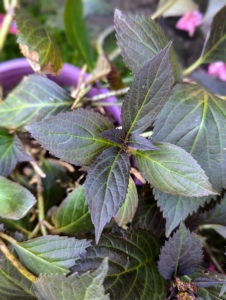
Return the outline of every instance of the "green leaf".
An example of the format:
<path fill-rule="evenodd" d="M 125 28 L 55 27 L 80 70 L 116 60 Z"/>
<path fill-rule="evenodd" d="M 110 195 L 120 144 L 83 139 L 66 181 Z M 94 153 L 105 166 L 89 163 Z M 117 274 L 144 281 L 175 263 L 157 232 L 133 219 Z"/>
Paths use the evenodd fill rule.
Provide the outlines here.
<path fill-rule="evenodd" d="M 207 37 L 207 41 L 205 43 L 201 57 L 202 63 L 208 63 L 218 61 L 222 61 L 226 62 L 226 27 L 225 18 L 226 10 L 226 6 L 224 6 L 215 16 L 213 21 L 211 27 L 210 35 Z"/>
<path fill-rule="evenodd" d="M 36 202 L 36 200 L 34 196 L 26 189 L 20 185 L 5 178 L 1 176 L 0 177 L 0 217 L 12 219 L 17 220 L 21 218 L 27 214 L 27 213 Z"/>
<path fill-rule="evenodd" d="M 200 165 L 207 175 L 212 186 L 219 193 L 221 194 L 222 188 L 226 186 L 226 151 L 222 149 L 226 148 L 226 131 L 224 130 L 226 114 L 226 102 L 196 85 L 178 84 L 173 90 L 171 96 L 160 113 L 154 127 L 152 138 L 152 142 L 167 142 L 181 147 L 191 154 Z M 158 203 L 166 216 L 169 216 L 167 222 L 169 225 L 174 222 L 169 233 L 179 224 L 180 220 L 184 220 L 187 216 L 197 210 L 200 205 L 203 206 L 205 202 L 209 198 L 190 198 L 167 195 L 158 192 Z"/>
<path fill-rule="evenodd" d="M 6 129 L 0 127 L 0 175 L 4 176 L 8 176 L 14 169 L 17 163 L 17 161 L 29 161 L 33 160 L 32 157 L 27 154 L 24 148 L 22 143 L 18 137 L 17 135 L 13 135 L 9 133 Z"/>
<path fill-rule="evenodd" d="M 104 286 L 111 299 L 115 299 L 132 300 L 136 299 L 143 300 L 163 300 L 165 299 L 168 287 L 168 283 L 160 275 L 155 264 L 154 260 L 159 251 L 159 244 L 157 239 L 148 232 L 140 229 L 139 231 L 125 232 L 122 234 L 112 234 L 104 236 L 100 239 L 99 244 L 93 247 L 88 248 L 86 258 L 78 260 L 74 266 L 70 268 L 72 272 L 84 272 L 87 270 L 95 270 L 100 264 L 103 258 L 109 257 L 109 270 L 104 282 Z"/>
<path fill-rule="evenodd" d="M 126 15 L 122 14 L 119 10 L 115 10 L 115 16 L 114 18 L 116 31 L 116 35 L 121 53 L 125 62 L 129 68 L 133 73 L 137 73 L 138 71 L 143 65 L 146 60 L 151 58 L 155 55 L 169 43 L 169 42 L 160 26 L 154 21 L 150 18 L 142 16 L 134 15 Z M 175 54 L 173 50 L 171 50 L 171 59 L 175 82 L 181 81 L 181 71 Z"/>
<path fill-rule="evenodd" d="M 130 176 L 129 178 L 129 183 L 127 193 L 125 200 L 123 204 L 118 211 L 114 217 L 116 223 L 121 227 L 122 227 L 128 223 L 131 222 L 135 214 L 138 204 L 138 195 L 136 186 L 132 178 Z"/>
<path fill-rule="evenodd" d="M 129 138 L 126 144 L 130 148 L 132 148 L 136 150 L 158 150 L 158 148 L 157 147 L 153 145 L 151 141 L 138 134 L 130 134 Z"/>
<path fill-rule="evenodd" d="M 42 146 L 53 154 L 70 163 L 78 165 L 90 165 L 94 158 L 105 149 L 115 144 L 99 136 L 100 133 L 106 130 L 113 128 L 114 126 L 110 121 L 98 113 L 82 109 L 78 109 L 72 112 L 62 113 L 38 123 L 33 124 L 26 127 Z"/>
<path fill-rule="evenodd" d="M 157 203 L 154 198 L 152 190 L 148 184 L 145 184 L 141 191 L 138 208 L 134 217 L 132 224 L 132 228 L 136 229 L 141 228 L 150 231 L 150 232 L 158 237 L 160 237 L 164 234 L 165 228 L 165 220 L 162 215 L 162 214 L 157 206 Z"/>
<path fill-rule="evenodd" d="M 67 92 L 52 81 L 42 76 L 32 75 L 27 78 L 26 76 L 23 80 L 12 92 L 8 94 L 7 98 L 0 105 L 0 112 L 1 126 L 12 129 L 21 129 L 25 125 L 39 121 L 51 115 L 55 115 L 59 113 L 67 110 L 72 104 L 73 100 Z"/>
<path fill-rule="evenodd" d="M 98 269 L 93 272 L 92 273 L 88 272 L 80 276 L 77 274 L 72 274 L 71 276 L 66 278 L 65 275 L 54 274 L 48 275 L 41 275 L 35 283 L 34 286 L 34 290 L 39 300 L 54 300 L 59 299 L 70 300 L 74 299 L 75 300 L 109 300 L 109 296 L 104 293 L 104 289 L 102 284 L 106 275 L 108 271 L 108 260 L 109 259 L 105 258 Z"/>
<path fill-rule="evenodd" d="M 31 282 L 20 273 L 17 268 L 16 268 L 6 259 L 1 258 L 0 263 L 0 300 L 13 300 L 18 299 L 29 300 L 33 300 L 37 299 L 34 294 L 32 288 L 32 282 Z"/>
<path fill-rule="evenodd" d="M 226 217 L 225 219 L 226 213 L 226 192 L 221 200 L 220 204 L 216 204 L 216 205 L 214 208 L 207 211 L 201 214 L 199 214 L 200 222 L 200 224 L 216 224 L 226 226 Z"/>
<path fill-rule="evenodd" d="M 96 242 L 98 242 L 102 231 L 107 222 L 115 215 L 125 199 L 129 183 L 130 163 L 128 154 L 121 149 L 116 147 L 112 147 L 103 151 L 97 158 L 90 167 L 85 183 L 85 191 L 86 201 L 89 207 L 92 221 L 95 227 L 95 232 Z"/>
<path fill-rule="evenodd" d="M 122 127 L 126 134 L 127 139 L 131 133 L 135 133 L 137 134 L 141 133 L 151 125 L 164 105 L 166 101 L 171 88 L 171 86 L 173 79 L 169 53 L 171 44 L 168 44 L 166 47 L 153 57 L 145 62 L 143 66 L 136 74 L 123 103 L 121 116 L 122 120 Z"/>
<path fill-rule="evenodd" d="M 206 270 L 199 268 L 192 274 L 185 277 L 188 277 L 194 281 L 194 284 L 196 280 L 200 278 L 204 278 L 216 281 L 222 281 L 222 283 L 220 284 L 212 286 L 205 288 L 199 288 L 198 292 L 197 293 L 198 296 L 205 300 L 226 300 L 226 294 L 222 295 L 220 295 L 222 284 L 226 279 L 226 275 L 222 274 L 208 270 Z"/>
<path fill-rule="evenodd" d="M 45 178 L 42 178 L 43 188 L 44 206 L 46 213 L 48 209 L 49 209 L 53 206 L 58 204 L 64 197 L 65 192 L 65 188 L 61 186 L 64 185 L 68 184 L 69 180 L 68 176 L 67 176 L 65 168 L 56 162 L 45 159 L 44 159 L 42 163 L 42 169 L 46 176 Z"/>
<path fill-rule="evenodd" d="M 165 279 L 169 280 L 186 275 L 193 273 L 198 267 L 201 263 L 203 254 L 202 251 L 202 247 L 201 243 L 197 237 L 187 229 L 183 223 L 181 223 L 180 227 L 168 241 L 166 241 L 165 245 L 162 247 L 158 264 L 159 270 L 161 274 Z"/>
<path fill-rule="evenodd" d="M 203 206 L 211 200 L 211 196 L 207 197 L 199 197 L 199 198 L 180 196 L 172 195 L 164 193 L 156 189 L 154 189 L 154 196 L 157 201 L 158 205 L 163 213 L 163 215 L 166 220 L 165 234 L 168 237 L 174 229 L 178 226 L 181 221 L 181 220 L 185 220 L 188 216 L 190 213 L 190 216 L 193 212 L 197 211 L 200 206 Z"/>
<path fill-rule="evenodd" d="M 78 259 L 80 255 L 85 253 L 87 251 L 85 250 L 91 243 L 85 240 L 77 240 L 73 238 L 54 236 L 47 235 L 47 236 L 40 237 L 30 240 L 24 242 L 16 243 L 13 245 L 19 257 L 22 264 L 34 274 L 38 276 L 42 273 L 48 274 L 55 273 L 67 273 L 69 267 L 73 265 L 75 259 Z"/>
<path fill-rule="evenodd" d="M 154 187 L 166 193 L 189 196 L 200 197 L 217 193 L 212 188 L 204 172 L 191 155 L 181 148 L 172 144 L 162 143 L 154 143 L 159 149 L 159 151 L 136 151 L 136 159 L 139 170 L 147 181 Z"/>
<path fill-rule="evenodd" d="M 56 76 L 60 71 L 63 65 L 63 62 L 61 56 L 60 51 L 57 45 L 47 32 L 43 26 L 28 13 L 22 9 L 16 9 L 16 20 L 18 31 L 18 38 L 17 40 L 20 45 L 20 49 L 23 54 L 29 61 L 34 70 L 39 72 L 46 73 L 50 73 Z"/>
<path fill-rule="evenodd" d="M 85 22 L 83 16 L 83 5 L 82 0 L 70 1 L 72 0 L 66 0 L 65 5 L 64 18 L 66 33 L 69 40 L 73 46 L 73 47 L 77 49 L 90 69 L 92 69 L 94 61 L 93 60 L 93 53 L 89 39 L 87 31 Z"/>
<path fill-rule="evenodd" d="M 54 233 L 62 233 L 74 235 L 78 233 L 83 233 L 88 232 L 93 230 L 93 226 L 91 220 L 90 214 L 88 210 L 84 193 L 84 187 L 80 186 L 73 190 L 66 198 L 54 213 L 52 217 L 53 224 L 55 224 Z"/>

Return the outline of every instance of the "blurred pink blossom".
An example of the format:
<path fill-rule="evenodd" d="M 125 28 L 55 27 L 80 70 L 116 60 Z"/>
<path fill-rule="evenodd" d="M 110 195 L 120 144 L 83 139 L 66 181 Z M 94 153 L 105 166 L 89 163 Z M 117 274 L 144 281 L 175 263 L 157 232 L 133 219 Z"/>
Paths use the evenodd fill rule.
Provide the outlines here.
<path fill-rule="evenodd" d="M 198 11 L 197 10 L 195 11 L 186 13 L 184 16 L 179 19 L 176 25 L 176 28 L 182 30 L 188 31 L 190 37 L 192 37 L 194 34 L 196 27 L 200 26 L 202 22 L 202 14 Z"/>
<path fill-rule="evenodd" d="M 219 61 L 217 62 L 216 62 L 209 64 L 208 71 L 209 74 L 214 76 L 215 77 L 216 77 L 224 81 L 226 81 L 226 63 Z"/>
<path fill-rule="evenodd" d="M 16 21 L 14 20 L 11 25 L 10 28 L 9 32 L 12 34 L 17 34 L 18 33 L 16 23 Z M 4 14 L 0 14 L 0 29 L 2 27 L 2 23 L 4 19 L 5 15 Z"/>

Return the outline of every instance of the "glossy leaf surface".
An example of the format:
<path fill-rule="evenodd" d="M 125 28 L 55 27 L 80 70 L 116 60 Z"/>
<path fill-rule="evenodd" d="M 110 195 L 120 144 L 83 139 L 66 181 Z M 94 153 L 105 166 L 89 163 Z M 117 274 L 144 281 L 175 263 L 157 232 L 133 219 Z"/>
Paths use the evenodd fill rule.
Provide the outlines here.
<path fill-rule="evenodd" d="M 155 124 L 154 132 L 152 138 L 152 142 L 168 142 L 181 147 L 191 154 L 200 165 L 207 175 L 212 186 L 216 191 L 220 193 L 222 189 L 226 184 L 226 151 L 222 149 L 226 148 L 226 131 L 224 130 L 226 113 L 226 102 L 196 85 L 179 84 L 173 90 L 172 95 L 163 108 Z M 170 233 L 179 223 L 181 219 L 184 220 L 187 216 L 197 210 L 200 204 L 202 206 L 208 198 L 189 198 L 166 195 L 159 192 L 157 197 L 161 202 L 157 201 L 166 216 L 168 225 L 173 224 L 168 233 Z M 169 206 L 171 211 L 169 213 Z"/>
<path fill-rule="evenodd" d="M 114 146 L 103 151 L 97 158 L 90 167 L 84 186 L 86 199 L 95 229 L 96 242 L 98 242 L 101 233 L 104 227 L 111 219 L 115 215 L 125 199 L 129 182 L 130 163 L 128 154 L 121 149 Z"/>
<path fill-rule="evenodd" d="M 129 14 L 127 15 L 122 14 L 120 10 L 116 10 L 114 20 L 115 21 L 116 35 L 121 53 L 125 62 L 128 67 L 133 73 L 137 73 L 140 68 L 142 67 L 146 60 L 151 58 L 155 55 L 169 43 L 169 42 L 160 26 L 154 21 L 150 18 L 142 16 L 134 15 Z M 181 80 L 181 71 L 175 54 L 173 50 L 171 50 L 171 59 L 173 70 L 174 76 L 174 80 L 177 82 Z"/>
<path fill-rule="evenodd" d="M 76 261 L 76 265 L 69 269 L 73 272 L 83 272 L 87 270 L 95 270 L 100 264 L 103 258 L 109 256 L 109 271 L 104 283 L 106 293 L 110 293 L 110 299 L 119 299 L 132 300 L 136 299 L 143 300 L 164 300 L 166 295 L 168 286 L 167 283 L 158 272 L 154 260 L 159 251 L 159 244 L 156 238 L 148 232 L 143 230 L 128 232 L 121 234 L 102 236 L 97 246 L 91 247 L 88 249 L 86 257 L 83 259 Z"/>
<path fill-rule="evenodd" d="M 136 186 L 133 179 L 130 176 L 129 181 L 129 183 L 127 193 L 125 200 L 123 204 L 119 209 L 114 218 L 117 224 L 121 227 L 122 227 L 128 223 L 131 222 L 135 214 L 138 204 L 138 195 Z"/>
<path fill-rule="evenodd" d="M 23 80 L 6 98 L 0 105 L 0 110 L 1 126 L 12 129 L 22 128 L 26 125 L 32 123 L 43 120 L 43 119 L 56 114 L 66 111 L 72 104 L 73 100 L 67 92 L 52 81 L 44 77 L 37 75 L 32 75 L 27 78 L 26 76 Z"/>
<path fill-rule="evenodd" d="M 23 54 L 29 61 L 35 71 L 57 75 L 60 71 L 63 65 L 63 63 L 60 52 L 59 48 L 55 42 L 42 25 L 36 20 L 29 13 L 22 9 L 16 9 L 16 20 L 18 31 L 18 38 L 17 40 L 20 45 L 21 51 Z"/>
<path fill-rule="evenodd" d="M 196 236 L 187 229 L 182 222 L 179 229 L 175 232 L 173 236 L 169 238 L 169 239 L 162 248 L 161 251 L 158 264 L 159 270 L 161 274 L 164 278 L 169 280 L 186 275 L 193 273 L 197 269 L 200 264 L 202 260 L 202 256 L 203 256 L 201 243 Z"/>
<path fill-rule="evenodd" d="M 55 236 L 53 235 L 48 235 L 23 242 L 18 243 L 14 245 L 14 247 L 19 257 L 22 264 L 29 270 L 34 274 L 38 276 L 42 273 L 48 274 L 55 273 L 61 274 L 68 272 L 68 268 L 73 265 L 75 259 L 78 259 L 80 255 L 85 253 L 87 248 L 91 243 L 85 240 L 77 240 L 73 238 Z"/>
<path fill-rule="evenodd" d="M 65 0 L 64 20 L 67 37 L 69 38 L 69 40 L 75 49 L 78 50 L 81 55 L 88 66 L 91 68 L 93 64 L 93 55 L 91 45 L 89 41 L 88 33 L 83 15 L 83 1 L 81 0 L 72 1 L 70 0 Z"/>
<path fill-rule="evenodd" d="M 126 134 L 127 139 L 131 133 L 135 133 L 137 134 L 141 133 L 151 125 L 166 102 L 173 80 L 170 59 L 170 44 L 169 44 L 156 55 L 146 61 L 141 69 L 136 74 L 123 103 L 121 116 L 122 120 L 122 127 Z"/>
<path fill-rule="evenodd" d="M 107 258 L 105 258 L 99 268 L 92 273 L 88 272 L 80 276 L 77 274 L 73 274 L 69 277 L 65 277 L 65 275 L 54 274 L 46 275 L 41 275 L 34 285 L 34 290 L 39 300 L 53 300 L 57 299 L 72 300 L 70 299 L 79 300 L 85 300 L 83 299 L 92 300 L 110 300 L 109 296 L 105 294 L 104 289 L 102 284 L 107 273 L 108 269 L 108 262 Z"/>
<path fill-rule="evenodd" d="M 63 113 L 38 123 L 36 123 L 26 127 L 43 147 L 61 159 L 76 165 L 90 165 L 93 159 L 106 148 L 111 146 L 112 143 L 104 138 L 100 137 L 99 134 L 104 131 L 114 127 L 112 123 L 101 115 L 92 111 L 82 109 L 78 109 L 72 112 Z"/>
<path fill-rule="evenodd" d="M 54 213 L 52 217 L 52 220 L 55 226 L 54 232 L 60 233 L 71 234 L 73 235 L 77 233 L 82 233 L 93 230 L 93 226 L 88 208 L 85 197 L 84 192 L 84 187 L 80 186 L 72 191 L 66 198 Z"/>
<path fill-rule="evenodd" d="M 21 162 L 22 161 L 29 161 L 33 160 L 32 157 L 27 154 L 24 148 L 22 143 L 18 137 L 17 135 L 13 135 L 9 133 L 6 129 L 2 128 L 0 128 L 0 175 L 4 176 L 8 176 L 13 170 L 15 168 L 17 161 Z"/>
<path fill-rule="evenodd" d="M 36 202 L 35 197 L 31 194 L 32 193 L 20 185 L 7 179 L 4 177 L 0 176 L 0 216 L 4 218 L 12 219 L 16 220 L 20 219 L 28 213 L 28 212 L 31 208 Z"/>
<path fill-rule="evenodd" d="M 181 148 L 171 144 L 163 143 L 155 143 L 155 146 L 160 149 L 157 151 L 136 151 L 136 159 L 138 167 L 144 177 L 153 187 L 157 188 L 165 193 L 169 193 L 173 194 L 200 197 L 212 194 L 216 194 L 213 190 L 204 172 L 191 155 L 190 155 Z"/>
<path fill-rule="evenodd" d="M 0 263 L 0 300 L 11 300 L 20 299 L 29 300 L 33 300 L 37 299 L 32 289 L 32 283 L 19 272 L 7 259 L 1 258 Z"/>

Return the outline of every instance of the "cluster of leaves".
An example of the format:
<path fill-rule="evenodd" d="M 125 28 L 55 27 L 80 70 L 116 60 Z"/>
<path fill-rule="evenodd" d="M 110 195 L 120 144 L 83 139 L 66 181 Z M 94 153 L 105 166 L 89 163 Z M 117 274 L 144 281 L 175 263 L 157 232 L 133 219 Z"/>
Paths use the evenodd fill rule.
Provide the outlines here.
<path fill-rule="evenodd" d="M 222 274 L 206 272 L 200 267 L 203 256 L 201 240 L 193 231 L 200 225 L 212 224 L 226 226 L 225 216 L 226 200 L 224 193 L 226 186 L 226 136 L 225 132 L 226 106 L 225 100 L 213 94 L 199 85 L 182 83 L 182 74 L 174 50 L 159 25 L 151 19 L 134 15 L 124 15 L 118 9 L 115 13 L 115 24 L 117 40 L 125 63 L 135 76 L 122 104 L 121 117 L 122 125 L 119 129 L 107 118 L 94 110 L 81 108 L 69 112 L 74 100 L 64 89 L 42 75 L 32 75 L 24 79 L 0 104 L 0 176 L 0 217 L 3 224 L 0 233 L 0 249 L 2 253 L 0 264 L 0 299 L 91 299 L 166 299 L 170 281 L 173 287 L 169 299 L 184 297 L 188 299 L 225 299 L 226 277 Z M 62 64 L 59 50 L 44 28 L 21 9 L 16 11 L 20 48 L 35 70 L 42 73 L 59 74 Z M 38 152 L 46 178 L 41 178 L 42 174 L 35 174 L 29 167 L 27 178 L 38 184 L 36 189 L 26 182 L 20 171 L 14 171 L 17 162 L 27 161 L 36 166 L 33 154 L 28 154 L 19 137 L 26 137 L 25 129 L 49 152 L 67 163 L 49 159 Z M 201 60 L 210 62 L 216 56 L 223 59 L 226 31 L 223 18 L 226 11 L 225 6 L 214 18 L 209 38 L 204 48 Z M 87 34 L 78 39 L 78 29 L 86 30 L 79 11 L 78 25 L 71 26 L 69 36 L 83 54 L 88 66 L 92 68 L 92 51 L 85 51 L 89 47 Z M 87 174 L 83 185 L 72 185 L 73 175 L 67 173 L 64 167 L 71 168 L 70 164 L 85 167 Z M 130 173 L 134 160 L 140 173 L 149 184 L 144 185 L 138 198 L 138 190 Z M 74 8 L 67 0 L 65 8 L 72 17 Z M 73 186 L 73 190 L 64 200 L 66 188 Z M 38 220 L 29 219 L 31 211 Z M 35 153 L 30 140 L 30 152 Z M 211 201 L 212 208 L 206 209 Z M 197 212 L 200 207 L 204 208 L 202 212 Z M 165 245 L 160 249 L 162 240 Z M 222 30 L 218 31 L 219 23 Z M 3 241 L 7 241 L 8 248 Z"/>

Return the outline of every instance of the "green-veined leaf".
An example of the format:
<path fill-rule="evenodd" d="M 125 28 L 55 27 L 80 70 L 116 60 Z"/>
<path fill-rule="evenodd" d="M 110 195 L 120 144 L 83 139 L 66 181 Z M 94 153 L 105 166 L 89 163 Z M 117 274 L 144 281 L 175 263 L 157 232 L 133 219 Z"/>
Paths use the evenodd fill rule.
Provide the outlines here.
<path fill-rule="evenodd" d="M 210 34 L 207 38 L 207 40 L 205 43 L 201 57 L 203 63 L 213 62 L 218 61 L 222 61 L 226 62 L 226 27 L 225 18 L 226 10 L 226 6 L 224 6 L 216 15 L 212 23 L 211 28 Z"/>
<path fill-rule="evenodd" d="M 60 71 L 63 65 L 63 63 L 59 49 L 57 45 L 47 32 L 43 26 L 28 13 L 22 9 L 16 9 L 16 20 L 18 31 L 18 38 L 17 40 L 20 45 L 21 51 L 23 54 L 29 61 L 34 70 L 39 72 L 46 73 L 50 73 L 56 76 Z"/>
<path fill-rule="evenodd" d="M 66 198 L 54 213 L 52 217 L 53 224 L 55 225 L 54 232 L 57 233 L 62 233 L 74 235 L 78 233 L 84 233 L 88 231 L 93 231 L 93 226 L 88 208 L 85 197 L 84 192 L 84 187 L 80 186 L 72 191 Z"/>
<path fill-rule="evenodd" d="M 175 232 L 173 236 L 169 238 L 169 239 L 162 248 L 158 264 L 159 270 L 161 274 L 165 279 L 170 280 L 175 279 L 173 278 L 179 277 L 193 273 L 197 269 L 200 264 L 202 260 L 203 253 L 202 252 L 202 247 L 201 243 L 197 237 L 187 229 L 182 222 L 179 229 Z"/>
<path fill-rule="evenodd" d="M 212 188 L 204 172 L 192 156 L 183 149 L 175 145 L 164 143 L 154 143 L 160 149 L 157 151 L 137 151 L 135 156 L 139 170 L 147 181 L 154 187 L 164 192 L 179 195 L 200 197 L 217 193 Z"/>
<path fill-rule="evenodd" d="M 73 265 L 75 259 L 78 259 L 80 255 L 85 253 L 87 251 L 85 250 L 91 243 L 85 240 L 77 240 L 73 238 L 54 236 L 55 235 L 48 236 L 39 237 L 28 241 L 16 243 L 13 245 L 19 257 L 22 264 L 33 273 L 38 276 L 42 273 L 48 274 L 55 273 L 61 274 L 63 273 L 67 273 L 69 267 Z"/>
<path fill-rule="evenodd" d="M 109 296 L 105 294 L 104 289 L 102 284 L 106 275 L 108 271 L 108 260 L 109 259 L 105 258 L 99 268 L 92 273 L 88 272 L 80 276 L 77 274 L 73 274 L 69 277 L 66 278 L 65 275 L 54 274 L 48 275 L 41 275 L 35 283 L 34 288 L 35 293 L 39 300 L 54 300 L 59 299 L 70 300 L 74 299 L 75 300 L 109 300 Z"/>
<path fill-rule="evenodd" d="M 87 249 L 87 253 L 86 258 L 76 261 L 76 265 L 69 269 L 73 272 L 83 273 L 87 270 L 95 270 L 100 264 L 103 258 L 109 257 L 109 270 L 104 282 L 104 286 L 111 299 L 135 300 L 133 299 L 146 300 L 150 299 L 155 300 L 164 300 L 167 292 L 168 284 L 160 275 L 155 264 L 154 259 L 159 251 L 159 244 L 156 238 L 147 231 L 140 229 L 139 231 L 127 232 L 119 234 L 104 236 L 101 238 L 98 245 Z"/>
<path fill-rule="evenodd" d="M 165 220 L 162 215 L 162 214 L 157 206 L 157 203 L 154 198 L 152 190 L 148 184 L 145 184 L 141 191 L 138 208 L 133 220 L 132 225 L 133 228 L 136 229 L 141 228 L 147 230 L 159 237 L 163 235 L 165 230 Z"/>
<path fill-rule="evenodd" d="M 32 75 L 27 78 L 26 76 L 23 80 L 12 92 L 8 94 L 7 98 L 0 105 L 0 112 L 1 126 L 12 129 L 17 129 L 22 127 L 28 124 L 40 121 L 45 118 L 51 115 L 55 115 L 59 113 L 67 110 L 72 104 L 74 100 L 70 96 L 67 92 L 52 81 L 44 77 L 37 75 Z"/>
<path fill-rule="evenodd" d="M 34 196 L 26 189 L 20 185 L 5 178 L 1 176 L 0 177 L 0 216 L 4 218 L 7 218 L 17 220 L 25 216 L 30 209 L 36 202 L 36 200 Z"/>
<path fill-rule="evenodd" d="M 130 176 L 129 179 L 129 183 L 127 193 L 125 200 L 123 204 L 118 211 L 114 217 L 115 220 L 117 224 L 121 227 L 122 227 L 128 223 L 131 222 L 135 214 L 138 204 L 138 195 L 136 186 L 132 178 Z"/>
<path fill-rule="evenodd" d="M 45 212 L 53 206 L 58 204 L 63 198 L 65 191 L 65 185 L 67 188 L 67 185 L 69 181 L 69 179 L 66 173 L 66 169 L 62 166 L 56 162 L 45 159 L 42 162 L 42 169 L 46 176 L 45 178 L 42 178 L 43 190 L 44 204 Z"/>
<path fill-rule="evenodd" d="M 33 300 L 37 299 L 33 292 L 32 287 L 32 282 L 30 281 L 25 277 L 6 259 L 1 258 L 0 261 L 0 300 L 13 300 L 18 299 L 29 300 Z"/>
<path fill-rule="evenodd" d="M 169 41 L 167 39 L 163 31 L 159 25 L 154 21 L 150 18 L 142 16 L 134 15 L 126 15 L 122 14 L 119 10 L 116 10 L 114 20 L 116 29 L 118 44 L 121 50 L 121 53 L 125 62 L 131 70 L 135 73 L 141 68 L 146 60 L 151 58 L 167 45 Z M 181 80 L 181 71 L 175 54 L 173 50 L 171 50 L 171 59 L 174 76 L 174 81 L 177 82 Z"/>
<path fill-rule="evenodd" d="M 170 43 L 166 47 L 153 57 L 145 62 L 143 67 L 137 72 L 123 103 L 121 116 L 122 120 L 122 127 L 126 134 L 127 139 L 131 133 L 135 133 L 138 134 L 142 132 L 151 125 L 166 102 L 173 80 L 170 59 Z"/>
<path fill-rule="evenodd" d="M 223 187 L 226 187 L 226 150 L 226 133 L 225 129 L 226 107 L 226 101 L 219 98 L 211 94 L 197 85 L 179 84 L 173 89 L 172 95 L 160 113 L 156 122 L 152 138 L 153 143 L 162 141 L 171 143 L 183 148 L 192 155 L 201 166 L 208 177 L 211 184 L 216 191 L 220 193 Z M 178 196 L 167 195 L 157 192 L 158 203 L 167 219 L 167 228 L 171 227 L 167 235 L 183 220 L 190 214 L 197 210 L 200 205 L 203 206 L 206 200 L 210 198 L 189 198 Z"/>
<path fill-rule="evenodd" d="M 50 151 L 53 154 L 70 163 L 78 165 L 90 165 L 93 159 L 106 148 L 115 145 L 106 139 L 99 136 L 100 133 L 106 130 L 113 128 L 114 126 L 110 121 L 98 113 L 82 109 L 78 109 L 74 111 L 66 113 L 62 113 L 38 123 L 33 124 L 26 127 L 43 147 Z"/>
<path fill-rule="evenodd" d="M 85 183 L 85 191 L 86 201 L 89 207 L 92 221 L 95 227 L 95 231 L 96 241 L 98 242 L 101 233 L 104 227 L 111 219 L 115 215 L 125 199 L 128 187 L 129 181 L 130 163 L 128 154 L 121 149 L 116 147 L 110 147 L 112 148 L 105 149 L 97 158 L 90 167 Z"/>
<path fill-rule="evenodd" d="M 64 15 L 64 19 L 66 31 L 67 37 L 68 35 L 69 40 L 74 47 L 74 48 L 78 50 L 81 55 L 86 63 L 91 69 L 93 65 L 93 53 L 90 42 L 89 41 L 88 33 L 86 27 L 85 21 L 83 17 L 83 5 L 82 0 L 70 1 L 72 0 L 66 0 L 65 5 Z"/>
<path fill-rule="evenodd" d="M 22 143 L 18 137 L 17 135 L 13 135 L 9 133 L 6 129 L 2 128 L 0 128 L 0 175 L 5 176 L 7 176 L 12 172 L 16 165 L 17 161 L 29 161 L 33 160 L 32 157 L 27 154 L 24 148 Z"/>

